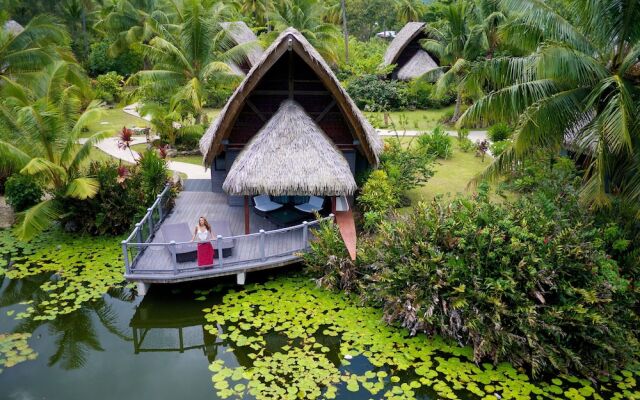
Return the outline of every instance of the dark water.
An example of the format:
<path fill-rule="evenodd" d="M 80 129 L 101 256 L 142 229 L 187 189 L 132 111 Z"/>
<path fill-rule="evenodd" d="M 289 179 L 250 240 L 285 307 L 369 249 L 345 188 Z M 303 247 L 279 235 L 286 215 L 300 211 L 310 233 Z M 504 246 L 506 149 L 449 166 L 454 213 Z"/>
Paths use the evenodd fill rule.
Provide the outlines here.
<path fill-rule="evenodd" d="M 211 380 L 212 374 L 208 369 L 209 363 L 215 359 L 223 359 L 229 366 L 238 366 L 238 357 L 204 330 L 204 314 L 201 310 L 220 300 L 222 293 L 209 295 L 206 302 L 195 300 L 194 290 L 214 286 L 211 282 L 198 285 L 154 286 L 144 298 L 134 296 L 126 290 L 117 291 L 69 315 L 59 315 L 55 321 L 18 321 L 7 315 L 7 311 L 28 307 L 18 303 L 38 298 L 39 285 L 49 276 L 39 276 L 14 282 L 3 277 L 0 294 L 0 332 L 33 332 L 29 345 L 39 354 L 37 360 L 24 362 L 0 372 L 0 399 L 182 399 L 216 399 Z M 265 275 L 253 274 L 252 281 L 267 279 Z M 228 287 L 234 287 L 229 280 Z"/>

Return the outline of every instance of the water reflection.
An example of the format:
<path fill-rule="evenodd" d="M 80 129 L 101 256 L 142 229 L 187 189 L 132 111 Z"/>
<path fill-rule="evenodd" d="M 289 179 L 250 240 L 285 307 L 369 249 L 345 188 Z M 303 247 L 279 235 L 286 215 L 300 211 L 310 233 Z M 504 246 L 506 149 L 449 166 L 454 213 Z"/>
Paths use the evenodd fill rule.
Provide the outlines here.
<path fill-rule="evenodd" d="M 94 351 L 104 351 L 97 333 L 96 320 L 107 331 L 126 341 L 131 341 L 131 337 L 117 325 L 117 314 L 110 303 L 104 297 L 98 300 L 88 302 L 80 309 L 67 314 L 60 314 L 52 321 L 37 319 L 38 313 L 34 313 L 23 319 L 16 321 L 11 331 L 15 333 L 32 333 L 44 326 L 46 330 L 46 334 L 54 345 L 54 352 L 49 356 L 47 365 L 50 367 L 56 365 L 66 370 L 80 369 L 86 365 L 88 354 Z M 0 281 L 0 308 L 9 307 L 18 307 L 27 303 L 36 310 L 42 307 L 42 302 L 51 297 L 50 293 L 46 293 L 41 289 L 41 285 L 56 278 L 56 274 L 41 274 L 17 280 L 12 280 L 3 276 Z M 109 291 L 107 298 L 130 302 L 136 298 L 129 290 L 122 288 L 114 288 Z"/>

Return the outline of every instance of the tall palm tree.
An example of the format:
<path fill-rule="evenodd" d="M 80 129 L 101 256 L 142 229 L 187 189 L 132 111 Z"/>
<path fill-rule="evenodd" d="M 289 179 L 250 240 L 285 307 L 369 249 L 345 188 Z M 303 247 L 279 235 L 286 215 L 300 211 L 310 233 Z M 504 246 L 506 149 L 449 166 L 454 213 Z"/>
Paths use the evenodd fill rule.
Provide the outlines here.
<path fill-rule="evenodd" d="M 140 82 L 142 90 L 150 90 L 154 93 L 170 93 L 170 110 L 192 115 L 198 124 L 202 121 L 207 94 L 207 82 L 215 77 L 233 77 L 227 61 L 241 62 L 250 44 L 236 45 L 222 28 L 221 23 L 228 19 L 229 8 L 221 2 L 203 2 L 196 0 L 185 0 L 180 3 L 176 3 L 175 14 L 179 19 L 178 23 L 163 28 L 156 37 L 143 47 L 145 54 L 153 65 L 153 69 L 141 71 L 134 75 L 131 80 Z"/>
<path fill-rule="evenodd" d="M 278 4 L 276 4 L 272 17 L 273 23 L 275 27 L 276 34 L 289 27 L 294 27 L 308 40 L 329 63 L 336 63 L 338 59 L 338 54 L 337 50 L 340 39 L 340 31 L 338 26 L 325 20 L 327 9 L 324 3 L 313 0 L 283 0 Z M 271 34 L 267 39 L 274 39 Z"/>
<path fill-rule="evenodd" d="M 533 53 L 525 57 L 499 58 L 481 63 L 470 79 L 487 83 L 493 90 L 467 110 L 459 124 L 469 124 L 481 120 L 506 120 L 515 123 L 515 138 L 512 146 L 494 161 L 483 176 L 495 176 L 510 169 L 538 149 L 558 149 L 568 140 L 571 147 L 587 156 L 589 164 L 582 192 L 584 201 L 597 205 L 608 205 L 612 193 L 619 193 L 624 198 L 637 203 L 640 198 L 640 133 L 638 113 L 640 109 L 640 77 L 638 73 L 640 50 L 640 7 L 636 1 L 630 2 L 609 0 L 593 1 L 573 0 L 569 2 L 575 23 L 571 23 L 540 0 L 504 0 L 503 5 L 515 15 L 526 29 L 521 35 L 544 35 L 541 42 Z"/>
<path fill-rule="evenodd" d="M 43 15 L 34 18 L 27 24 L 22 32 L 15 34 L 0 28 L 0 88 L 5 80 L 21 80 L 28 77 L 33 73 L 61 56 L 70 57 L 70 55 L 63 50 L 69 39 L 64 27 L 58 24 L 50 17 Z"/>
<path fill-rule="evenodd" d="M 395 7 L 398 18 L 401 23 L 404 24 L 411 22 L 419 21 L 422 17 L 425 11 L 425 7 L 424 3 L 420 0 L 396 0 Z"/>
<path fill-rule="evenodd" d="M 36 177 L 46 188 L 50 194 L 46 199 L 21 214 L 17 228 L 18 237 L 26 241 L 50 226 L 60 216 L 61 210 L 60 200 L 65 197 L 84 199 L 92 197 L 97 193 L 99 186 L 96 180 L 83 175 L 82 162 L 90 155 L 93 145 L 108 136 L 108 132 L 94 134 L 82 145 L 78 145 L 78 140 L 86 126 L 99 118 L 102 110 L 96 102 L 87 103 L 90 93 L 90 86 L 80 67 L 76 64 L 63 61 L 57 61 L 44 68 L 41 72 L 32 75 L 29 86 L 24 86 L 12 81 L 5 81 L 6 85 L 2 89 L 3 101 L 0 105 L 0 167 Z"/>
<path fill-rule="evenodd" d="M 261 26 L 266 26 L 268 23 L 268 14 L 270 13 L 273 6 L 272 4 L 272 0 L 234 0 L 233 4 L 241 15 L 246 16 L 251 16 L 254 22 Z"/>
<path fill-rule="evenodd" d="M 439 29 L 432 26 L 427 27 L 427 32 L 431 38 L 422 41 L 423 48 L 437 55 L 441 66 L 424 75 L 429 79 L 436 80 L 436 95 L 442 96 L 448 91 L 453 89 L 456 93 L 456 103 L 451 122 L 456 122 L 461 114 L 461 107 L 464 95 L 476 95 L 479 91 L 479 86 L 472 80 L 464 79 L 475 61 L 485 53 L 486 41 L 482 30 L 478 29 L 472 2 L 458 0 L 445 8 L 443 15 L 444 25 Z"/>
<path fill-rule="evenodd" d="M 503 25 L 508 22 L 508 19 L 501 7 L 500 8 L 499 0 L 474 0 L 475 10 L 479 23 L 478 28 L 482 30 L 486 44 L 486 52 L 485 57 L 489 59 L 493 58 L 494 54 L 499 47 L 502 41 L 501 33 Z"/>
<path fill-rule="evenodd" d="M 171 22 L 165 12 L 166 1 L 161 0 L 114 0 L 113 4 L 102 9 L 103 15 L 96 25 L 96 28 L 104 33 L 106 37 L 114 38 L 110 48 L 110 52 L 112 56 L 116 56 L 134 45 L 141 43 L 147 43 L 161 31 L 163 24 L 168 24 Z"/>

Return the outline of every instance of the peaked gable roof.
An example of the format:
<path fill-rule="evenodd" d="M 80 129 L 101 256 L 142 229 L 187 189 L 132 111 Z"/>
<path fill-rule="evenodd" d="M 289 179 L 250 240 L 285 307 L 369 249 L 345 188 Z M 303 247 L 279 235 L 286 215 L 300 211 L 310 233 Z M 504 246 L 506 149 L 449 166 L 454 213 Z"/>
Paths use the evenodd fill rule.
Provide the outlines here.
<path fill-rule="evenodd" d="M 289 28 L 280 34 L 276 40 L 265 51 L 257 64 L 253 66 L 242 83 L 237 88 L 217 117 L 205 133 L 200 142 L 200 148 L 205 166 L 211 165 L 214 157 L 220 152 L 222 141 L 227 138 L 236 119 L 244 106 L 247 99 L 269 69 L 288 51 L 293 51 L 312 69 L 334 98 L 346 120 L 354 132 L 362 147 L 364 154 L 372 165 L 377 165 L 383 145 L 377 133 L 344 89 L 329 66 L 320 55 L 299 31 L 293 28 Z"/>
<path fill-rule="evenodd" d="M 387 66 L 395 63 L 402 52 L 413 39 L 416 38 L 424 29 L 427 23 L 421 22 L 409 22 L 399 31 L 393 41 L 389 45 L 385 54 L 382 65 Z"/>

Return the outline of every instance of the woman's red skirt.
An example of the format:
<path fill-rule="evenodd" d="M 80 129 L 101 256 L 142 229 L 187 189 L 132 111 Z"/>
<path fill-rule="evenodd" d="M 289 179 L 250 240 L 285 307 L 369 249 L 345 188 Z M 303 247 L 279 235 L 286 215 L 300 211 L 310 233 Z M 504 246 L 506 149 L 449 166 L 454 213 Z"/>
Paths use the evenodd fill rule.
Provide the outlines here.
<path fill-rule="evenodd" d="M 203 243 L 198 243 L 197 248 L 197 259 L 199 267 L 210 267 L 213 265 L 214 251 L 213 247 L 210 242 L 201 242 Z"/>

